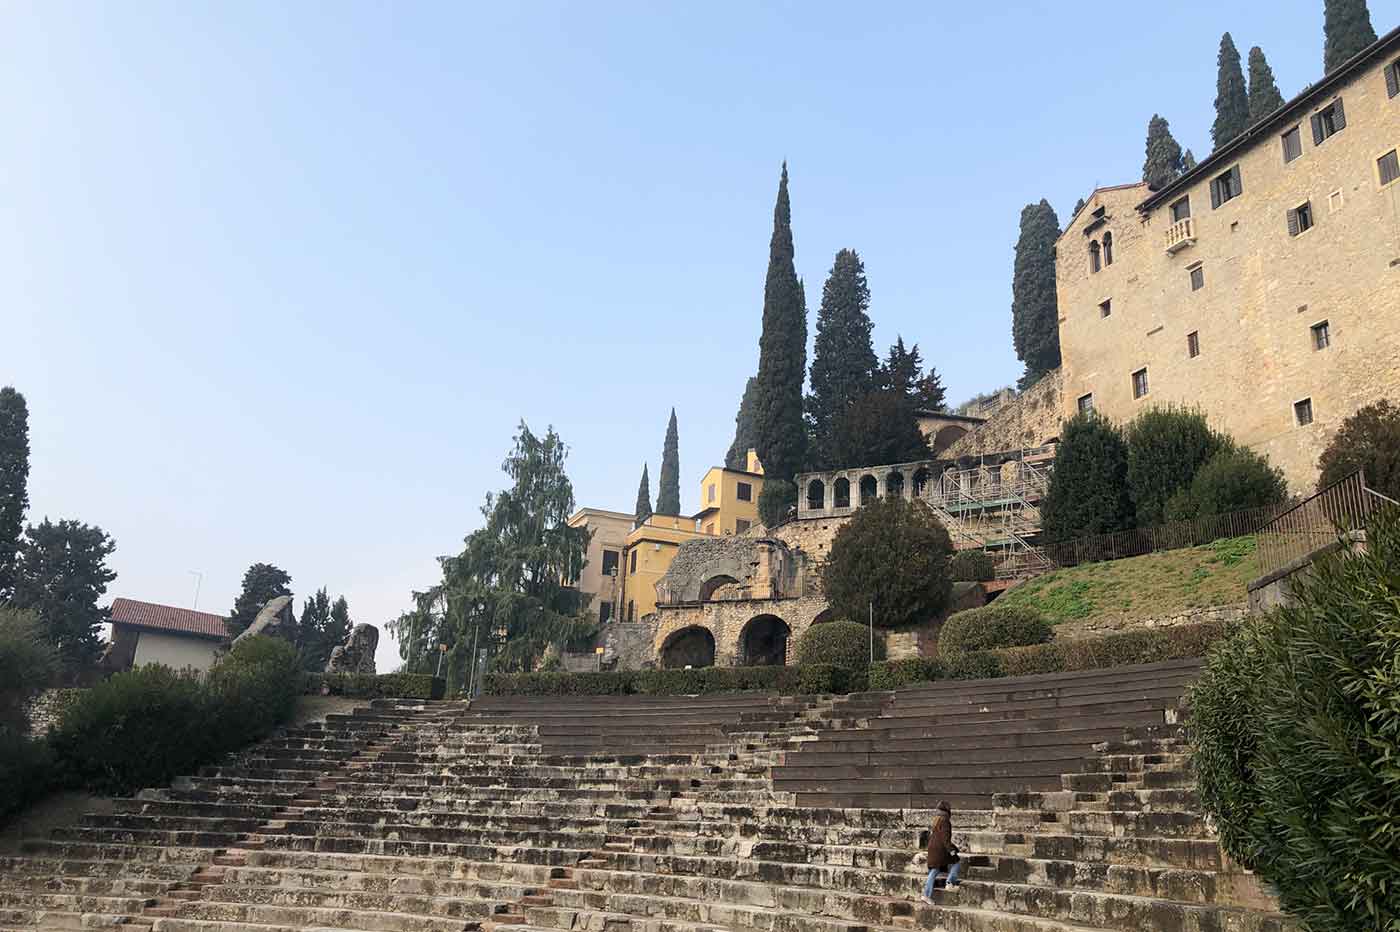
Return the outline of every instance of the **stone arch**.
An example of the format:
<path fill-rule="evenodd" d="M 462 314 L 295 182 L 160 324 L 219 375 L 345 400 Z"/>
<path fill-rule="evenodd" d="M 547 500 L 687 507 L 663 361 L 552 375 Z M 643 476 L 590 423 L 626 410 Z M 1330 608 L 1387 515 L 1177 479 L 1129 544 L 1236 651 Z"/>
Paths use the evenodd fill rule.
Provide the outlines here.
<path fill-rule="evenodd" d="M 667 637 L 660 652 L 661 666 L 667 669 L 678 669 L 686 667 L 707 667 L 715 665 L 715 639 L 713 634 L 708 628 L 697 625 L 691 625 L 678 630 Z"/>
<path fill-rule="evenodd" d="M 952 446 L 955 442 L 967 433 L 966 429 L 957 425 L 946 425 L 938 430 L 935 434 L 932 441 L 932 449 L 935 455 L 940 453 Z"/>
<path fill-rule="evenodd" d="M 896 498 L 901 498 L 904 496 L 905 482 L 904 476 L 902 472 L 895 470 L 887 474 L 885 480 L 885 493 L 887 497 Z"/>
<path fill-rule="evenodd" d="M 920 467 L 914 474 L 912 480 L 913 497 L 921 499 L 925 498 L 929 491 L 929 487 L 932 480 L 932 474 L 928 468 Z"/>
<path fill-rule="evenodd" d="M 859 504 L 864 505 L 873 502 L 878 496 L 878 481 L 874 475 L 866 474 L 859 479 Z"/>
<path fill-rule="evenodd" d="M 725 585 L 737 584 L 739 580 L 727 574 L 719 574 L 706 579 L 700 586 L 698 594 L 698 602 L 708 602 L 712 600 L 716 590 Z"/>
<path fill-rule="evenodd" d="M 818 613 L 812 620 L 811 625 L 813 627 L 817 625 L 837 620 L 837 617 L 834 609 L 829 606 Z"/>
<path fill-rule="evenodd" d="M 814 479 L 809 482 L 807 490 L 807 508 L 810 510 L 823 510 L 825 507 L 825 485 L 821 479 Z"/>
<path fill-rule="evenodd" d="M 841 477 L 834 480 L 833 487 L 834 507 L 839 508 L 849 508 L 851 504 L 851 496 L 850 481 L 845 477 Z"/>
<path fill-rule="evenodd" d="M 689 603 L 708 601 L 714 590 L 705 591 L 706 584 L 717 577 L 727 577 L 726 582 L 741 582 L 749 578 L 755 551 L 752 541 L 741 539 L 705 542 L 704 553 L 697 553 L 694 562 L 674 560 L 662 582 L 668 583 L 674 601 Z M 700 548 L 698 542 L 688 542 L 687 554 Z"/>
<path fill-rule="evenodd" d="M 741 630 L 738 641 L 740 666 L 779 666 L 786 665 L 787 645 L 792 631 L 785 621 L 776 615 L 764 614 L 751 618 Z"/>

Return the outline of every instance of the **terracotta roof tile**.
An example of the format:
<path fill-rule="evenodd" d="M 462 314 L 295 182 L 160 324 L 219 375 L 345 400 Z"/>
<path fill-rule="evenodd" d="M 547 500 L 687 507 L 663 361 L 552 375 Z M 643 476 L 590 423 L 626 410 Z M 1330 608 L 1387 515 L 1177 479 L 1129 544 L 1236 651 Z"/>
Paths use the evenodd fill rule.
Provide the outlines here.
<path fill-rule="evenodd" d="M 221 615 L 117 597 L 112 603 L 110 620 L 114 623 L 122 623 L 149 629 L 163 630 L 214 638 L 226 638 L 225 618 Z"/>

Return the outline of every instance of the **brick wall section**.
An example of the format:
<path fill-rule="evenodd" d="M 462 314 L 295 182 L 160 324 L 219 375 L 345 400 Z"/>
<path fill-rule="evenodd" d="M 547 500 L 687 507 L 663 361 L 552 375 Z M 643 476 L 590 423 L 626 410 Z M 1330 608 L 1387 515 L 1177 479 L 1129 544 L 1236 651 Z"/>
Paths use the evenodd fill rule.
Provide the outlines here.
<path fill-rule="evenodd" d="M 954 443 L 942 455 L 946 458 L 989 455 L 1006 451 L 1038 447 L 1059 436 L 1064 411 L 1062 370 L 1057 369 L 1045 375 L 1030 389 L 1004 404 L 982 424 Z"/>

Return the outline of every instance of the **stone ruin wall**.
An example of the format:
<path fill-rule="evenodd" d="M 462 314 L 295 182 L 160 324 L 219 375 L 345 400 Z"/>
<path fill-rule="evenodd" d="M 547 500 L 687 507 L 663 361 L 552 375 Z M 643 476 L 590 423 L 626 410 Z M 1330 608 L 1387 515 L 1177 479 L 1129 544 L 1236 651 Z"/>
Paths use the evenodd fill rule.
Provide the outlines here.
<path fill-rule="evenodd" d="M 1040 446 L 1060 434 L 1062 419 L 1063 374 L 1060 368 L 1046 374 L 1032 387 L 1004 404 L 983 423 L 953 443 L 942 455 L 946 458 L 979 456 Z"/>

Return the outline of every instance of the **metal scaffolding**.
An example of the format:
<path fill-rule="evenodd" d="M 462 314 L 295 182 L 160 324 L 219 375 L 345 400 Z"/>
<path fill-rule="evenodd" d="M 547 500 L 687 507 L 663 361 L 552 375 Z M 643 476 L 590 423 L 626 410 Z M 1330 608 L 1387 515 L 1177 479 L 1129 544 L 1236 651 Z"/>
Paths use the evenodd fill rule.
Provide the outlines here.
<path fill-rule="evenodd" d="M 1053 568 L 1053 563 L 1037 545 L 1041 530 L 1040 504 L 1048 487 L 1053 448 L 1038 448 L 1024 451 L 1019 459 L 993 465 L 983 463 L 967 468 L 946 470 L 922 495 L 948 530 L 957 549 L 982 549 L 996 558 L 998 579 L 1020 578 Z"/>

